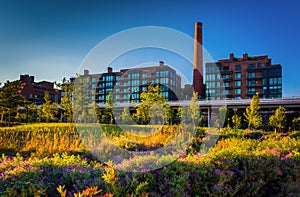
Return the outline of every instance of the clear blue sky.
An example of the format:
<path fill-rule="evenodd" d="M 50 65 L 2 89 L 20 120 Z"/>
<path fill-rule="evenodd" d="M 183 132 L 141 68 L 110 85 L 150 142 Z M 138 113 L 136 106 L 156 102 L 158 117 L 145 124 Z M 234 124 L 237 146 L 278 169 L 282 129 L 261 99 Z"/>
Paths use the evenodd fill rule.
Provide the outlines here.
<path fill-rule="evenodd" d="M 105 1 L 43 0 L 0 0 L 0 67 L 1 71 L 0 82 L 18 79 L 20 74 L 27 74 L 34 75 L 37 81 L 41 80 L 60 81 L 64 77 L 68 78 L 75 75 L 79 66 L 89 51 L 105 38 L 120 31 L 139 26 L 162 26 L 176 29 L 193 37 L 194 23 L 198 21 L 203 22 L 203 32 L 204 46 L 215 60 L 228 58 L 230 52 L 234 52 L 239 58 L 246 51 L 250 56 L 268 54 L 274 64 L 279 63 L 283 65 L 283 96 L 300 96 L 300 65 L 299 61 L 300 53 L 299 47 L 300 43 L 300 2 L 296 0 L 277 1 L 261 0 L 242 1 L 234 0 L 223 1 L 199 0 L 192 1 L 166 0 L 154 0 L 150 1 L 132 0 Z M 124 67 L 128 66 L 124 62 Z"/>

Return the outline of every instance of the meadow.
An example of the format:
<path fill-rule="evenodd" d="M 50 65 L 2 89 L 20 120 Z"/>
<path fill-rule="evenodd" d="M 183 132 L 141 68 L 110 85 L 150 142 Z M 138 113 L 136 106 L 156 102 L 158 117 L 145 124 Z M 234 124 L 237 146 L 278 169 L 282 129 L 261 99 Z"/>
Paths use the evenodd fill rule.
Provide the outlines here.
<path fill-rule="evenodd" d="M 216 129 L 200 128 L 196 130 L 188 147 L 175 155 L 169 155 L 162 158 L 154 152 L 172 143 L 172 138 L 178 140 L 185 136 L 181 134 L 180 128 L 176 125 L 157 128 L 142 126 L 131 127 L 112 125 L 101 125 L 103 133 L 100 135 L 96 132 L 100 125 L 88 125 L 83 127 L 65 123 L 43 123 L 0 128 L 0 151 L 2 155 L 0 161 L 0 196 L 156 196 L 299 196 L 300 190 L 300 133 L 295 131 L 287 134 L 265 133 L 257 131 L 222 129 L 219 137 Z M 123 150 L 143 152 L 151 151 L 155 153 L 148 156 L 136 156 L 128 158 L 123 155 L 110 155 L 112 151 L 106 143 L 109 142 Z M 106 157 L 112 159 L 104 162 L 96 157 L 91 147 L 96 147 L 97 145 L 108 149 L 103 149 Z M 155 161 L 168 164 L 149 170 L 149 166 Z M 218 135 L 216 142 L 208 152 L 205 145 Z M 182 148 L 181 144 L 174 144 L 178 148 Z M 144 132 L 134 133 L 132 130 Z M 106 136 L 104 142 L 102 136 Z"/>

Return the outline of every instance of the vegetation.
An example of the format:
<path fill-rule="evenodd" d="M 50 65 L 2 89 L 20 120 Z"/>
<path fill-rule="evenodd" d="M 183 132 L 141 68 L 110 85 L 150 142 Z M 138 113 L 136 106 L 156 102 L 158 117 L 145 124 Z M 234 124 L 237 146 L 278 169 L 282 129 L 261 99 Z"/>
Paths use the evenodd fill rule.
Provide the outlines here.
<path fill-rule="evenodd" d="M 50 96 L 48 92 L 45 92 L 45 94 L 44 98 L 45 102 L 38 110 L 38 115 L 47 122 L 51 121 L 55 121 L 56 120 L 56 116 L 58 113 L 58 104 L 54 102 L 52 102 L 51 98 L 50 100 Z"/>
<path fill-rule="evenodd" d="M 259 97 L 257 93 L 256 95 L 254 95 L 250 104 L 251 105 L 246 108 L 246 112 L 244 113 L 245 119 L 248 124 L 248 129 L 259 128 L 262 124 L 262 118 L 259 112 L 260 107 L 259 102 Z"/>
<path fill-rule="evenodd" d="M 164 167 L 148 171 L 148 157 L 137 156 L 118 163 L 109 162 L 103 163 L 87 153 L 85 146 L 78 137 L 79 133 L 70 124 L 45 123 L 13 127 L 0 128 L 0 140 L 2 157 L 0 161 L 0 196 L 136 196 L 259 196 L 295 196 L 299 195 L 300 171 L 300 137 L 293 132 L 290 136 L 283 137 L 279 134 L 269 134 L 260 139 L 248 139 L 244 136 L 228 137 L 223 136 L 209 152 L 204 155 L 199 151 L 187 154 L 180 155 L 177 160 Z M 132 136 L 113 125 L 101 125 L 107 128 L 105 132 L 114 143 L 127 140 L 139 142 L 140 145 L 148 143 L 157 143 L 165 140 L 176 131 L 176 126 L 165 127 L 156 137 L 145 139 Z M 142 170 L 138 172 L 126 171 L 136 164 Z M 150 157 L 159 159 L 155 154 Z M 90 131 L 93 126 L 89 126 Z M 205 133 L 210 131 L 205 129 Z"/>
<path fill-rule="evenodd" d="M 63 117 L 66 118 L 67 122 L 73 122 L 73 112 L 72 107 L 73 109 L 72 102 L 71 96 L 72 98 L 73 85 L 72 83 L 64 78 L 63 77 L 62 83 L 55 84 L 61 88 L 63 96 L 61 102 L 60 107 L 61 111 L 62 109 Z"/>
<path fill-rule="evenodd" d="M 10 123 L 11 125 L 12 115 L 17 113 L 17 109 L 19 106 L 23 106 L 25 101 L 24 97 L 22 96 L 20 91 L 21 89 L 21 82 L 19 81 L 12 81 L 14 82 L 7 81 L 4 85 L 0 90 L 0 104 L 1 120 L 1 124 L 3 124 L 4 118 L 7 117 L 7 121 L 5 118 L 5 125 L 6 123 L 9 127 Z"/>
<path fill-rule="evenodd" d="M 140 96 L 141 103 L 133 103 L 136 108 L 136 112 L 134 115 L 134 117 L 141 121 L 142 124 L 150 123 L 151 119 L 153 121 L 152 124 L 160 124 L 168 123 L 171 121 L 173 114 L 172 108 L 167 104 L 167 101 L 161 93 L 161 90 L 158 85 L 156 86 L 150 85 L 147 91 L 141 93 Z"/>
<path fill-rule="evenodd" d="M 285 126 L 286 122 L 286 112 L 284 107 L 280 106 L 276 109 L 276 110 L 274 115 L 270 116 L 269 121 L 269 125 L 274 128 L 275 133 L 276 132 L 277 128 L 280 133 Z"/>

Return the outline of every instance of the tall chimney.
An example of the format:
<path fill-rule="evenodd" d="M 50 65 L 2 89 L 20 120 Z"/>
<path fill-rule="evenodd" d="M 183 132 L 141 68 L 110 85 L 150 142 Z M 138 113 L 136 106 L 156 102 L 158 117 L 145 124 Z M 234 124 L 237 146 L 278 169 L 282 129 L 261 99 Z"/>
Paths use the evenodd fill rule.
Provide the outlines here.
<path fill-rule="evenodd" d="M 205 93 L 203 81 L 203 63 L 202 40 L 202 24 L 201 22 L 197 22 L 195 23 L 194 42 L 194 61 L 193 84 L 193 88 L 195 92 L 198 92 L 199 97 L 201 97 L 205 96 Z"/>

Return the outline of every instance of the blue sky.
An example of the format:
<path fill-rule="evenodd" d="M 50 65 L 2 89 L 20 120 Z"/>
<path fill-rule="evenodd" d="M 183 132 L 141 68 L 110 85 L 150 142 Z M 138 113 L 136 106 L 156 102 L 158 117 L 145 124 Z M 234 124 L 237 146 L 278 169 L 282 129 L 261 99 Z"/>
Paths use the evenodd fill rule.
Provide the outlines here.
<path fill-rule="evenodd" d="M 227 58 L 232 51 L 238 58 L 246 51 L 250 56 L 268 54 L 274 64 L 280 63 L 283 67 L 283 96 L 300 96 L 300 67 L 298 62 L 300 41 L 300 11 L 300 2 L 295 0 L 279 1 L 256 0 L 252 1 L 240 1 L 236 0 L 220 1 L 200 0 L 196 1 L 162 0 L 143 1 L 139 0 L 86 1 L 56 0 L 47 1 L 31 0 L 0 0 L 0 82 L 18 79 L 20 74 L 27 74 L 34 75 L 37 81 L 41 80 L 60 81 L 64 77 L 68 78 L 74 76 L 86 55 L 100 42 L 109 36 L 130 28 L 145 26 L 161 26 L 178 30 L 192 37 L 194 32 L 194 23 L 198 21 L 203 22 L 203 32 L 204 46 L 214 60 Z M 159 58 L 157 61 L 163 60 L 171 65 L 172 61 Z M 124 62 L 124 68 L 128 67 L 129 62 Z"/>

